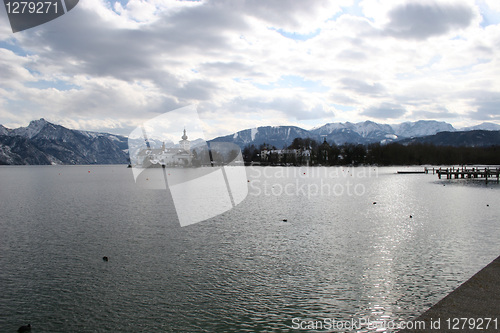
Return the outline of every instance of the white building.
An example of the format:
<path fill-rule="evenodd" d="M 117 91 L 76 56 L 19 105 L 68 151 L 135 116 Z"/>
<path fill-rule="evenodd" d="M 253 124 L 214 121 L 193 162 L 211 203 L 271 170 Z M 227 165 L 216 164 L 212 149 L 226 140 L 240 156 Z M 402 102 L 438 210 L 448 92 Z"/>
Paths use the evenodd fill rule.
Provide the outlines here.
<path fill-rule="evenodd" d="M 161 166 L 167 166 L 171 167 L 180 166 L 191 166 L 192 162 L 193 156 L 190 150 L 190 142 L 186 134 L 186 130 L 184 129 L 182 140 L 179 141 L 179 148 L 166 148 L 164 142 L 160 149 L 154 149 L 148 148 L 141 151 L 138 155 L 138 160 L 142 165 L 142 167 Z"/>
<path fill-rule="evenodd" d="M 190 151 L 190 141 L 187 140 L 188 138 L 186 134 L 186 129 L 184 129 L 183 136 L 182 135 L 182 140 L 179 141 L 180 148 L 188 152 Z"/>
<path fill-rule="evenodd" d="M 262 150 L 260 155 L 261 157 L 261 161 L 264 162 L 269 161 L 269 159 L 271 155 L 276 155 L 277 157 L 277 161 L 275 162 L 282 163 L 286 155 L 294 158 L 296 159 L 303 158 L 305 162 L 306 161 L 310 160 L 311 150 L 307 149 L 303 150 L 304 149 L 288 149 L 274 150 L 270 150 L 264 149 L 266 150 Z"/>

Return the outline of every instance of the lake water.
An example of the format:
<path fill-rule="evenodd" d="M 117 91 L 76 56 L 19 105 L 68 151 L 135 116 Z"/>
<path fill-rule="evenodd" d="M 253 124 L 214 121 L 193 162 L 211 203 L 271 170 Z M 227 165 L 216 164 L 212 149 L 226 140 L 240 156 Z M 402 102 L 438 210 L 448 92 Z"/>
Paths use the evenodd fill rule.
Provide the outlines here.
<path fill-rule="evenodd" d="M 262 168 L 246 168 L 248 195 L 244 201 L 231 210 L 199 223 L 180 227 L 169 191 L 145 189 L 135 184 L 131 169 L 120 166 L 40 166 L 0 168 L 0 332 L 15 332 L 20 325 L 31 323 L 34 332 L 219 332 L 294 331 L 295 322 L 328 318 L 343 321 L 361 318 L 399 321 L 412 319 L 451 291 L 500 254 L 500 185 L 482 181 L 440 180 L 433 174 L 398 175 L 395 168 Z"/>

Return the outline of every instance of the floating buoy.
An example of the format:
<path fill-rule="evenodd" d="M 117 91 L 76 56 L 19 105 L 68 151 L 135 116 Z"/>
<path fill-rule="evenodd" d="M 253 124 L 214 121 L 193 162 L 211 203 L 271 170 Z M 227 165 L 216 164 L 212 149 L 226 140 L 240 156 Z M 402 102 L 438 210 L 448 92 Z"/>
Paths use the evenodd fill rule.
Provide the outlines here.
<path fill-rule="evenodd" d="M 89 169 L 88 173 L 92 172 L 90 171 Z"/>
<path fill-rule="evenodd" d="M 104 262 L 105 260 L 107 262 L 109 260 L 107 256 L 103 256 L 102 260 L 103 259 Z"/>
<path fill-rule="evenodd" d="M 485 205 L 488 207 L 489 207 L 489 204 Z"/>
<path fill-rule="evenodd" d="M 281 221 L 286 222 L 287 222 L 287 219 L 284 219 Z"/>
<path fill-rule="evenodd" d="M 20 327 L 19 328 L 17 331 L 18 332 L 30 332 L 31 330 L 31 326 L 29 323 L 28 325 L 24 325 Z"/>
<path fill-rule="evenodd" d="M 377 204 L 377 202 L 373 202 L 373 205 Z"/>
<path fill-rule="evenodd" d="M 408 216 L 411 218 L 412 218 L 412 215 Z"/>

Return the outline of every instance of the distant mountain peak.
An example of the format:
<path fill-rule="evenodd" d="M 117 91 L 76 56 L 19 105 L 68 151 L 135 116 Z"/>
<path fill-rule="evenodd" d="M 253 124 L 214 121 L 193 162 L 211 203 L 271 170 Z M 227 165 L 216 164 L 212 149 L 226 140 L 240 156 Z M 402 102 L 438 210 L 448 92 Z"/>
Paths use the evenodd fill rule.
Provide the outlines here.
<path fill-rule="evenodd" d="M 38 120 L 32 120 L 30 123 L 30 124 L 35 123 L 44 123 L 48 122 L 44 119 L 46 118 L 41 117 L 43 118 L 41 118 Z"/>
<path fill-rule="evenodd" d="M 457 130 L 450 124 L 443 121 L 429 120 L 420 120 L 413 122 L 405 122 L 398 124 L 392 125 L 396 135 L 403 137 L 416 137 L 432 135 L 445 131 L 452 132 Z"/>
<path fill-rule="evenodd" d="M 242 148 L 250 144 L 257 146 L 262 143 L 271 144 L 277 147 L 287 146 L 291 140 L 297 137 L 308 138 L 312 138 L 319 142 L 325 141 L 339 145 L 347 143 L 359 144 L 382 143 L 387 143 L 406 138 L 419 137 L 433 135 L 442 132 L 455 132 L 456 130 L 452 125 L 443 121 L 429 120 L 409 121 L 398 124 L 388 124 L 378 123 L 367 119 L 366 121 L 354 123 L 349 121 L 328 123 L 324 125 L 315 127 L 310 130 L 306 130 L 295 126 L 284 126 L 260 127 L 257 129 L 248 129 L 239 131 L 233 134 L 213 139 L 213 141 L 224 141 L 236 143 Z"/>
<path fill-rule="evenodd" d="M 0 164 L 94 164 L 127 163 L 127 139 L 116 135 L 106 134 L 85 135 L 80 131 L 68 129 L 62 126 L 51 123 L 42 118 L 30 122 L 29 126 L 6 131 L 6 135 L 0 136 Z"/>
<path fill-rule="evenodd" d="M 482 123 L 474 126 L 462 128 L 461 130 L 464 131 L 481 130 L 496 131 L 500 130 L 500 125 L 494 123 L 488 122 L 484 122 Z"/>
<path fill-rule="evenodd" d="M 38 119 L 40 120 L 33 120 L 29 123 L 28 127 L 35 128 L 44 128 L 42 127 L 48 124 L 52 124 L 51 123 L 47 121 L 43 118 Z"/>
<path fill-rule="evenodd" d="M 2 125 L 0 123 L 0 135 L 9 135 L 10 130 Z"/>
<path fill-rule="evenodd" d="M 43 118 L 38 119 L 40 120 L 35 120 L 31 121 L 27 127 L 20 127 L 12 130 L 12 134 L 24 137 L 30 139 L 36 136 L 47 124 L 52 124 L 48 122 Z"/>

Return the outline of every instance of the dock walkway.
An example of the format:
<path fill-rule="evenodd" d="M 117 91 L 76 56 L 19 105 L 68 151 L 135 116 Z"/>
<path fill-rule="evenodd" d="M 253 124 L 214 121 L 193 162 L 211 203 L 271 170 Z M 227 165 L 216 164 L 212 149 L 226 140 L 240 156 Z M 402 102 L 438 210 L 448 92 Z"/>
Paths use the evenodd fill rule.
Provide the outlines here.
<path fill-rule="evenodd" d="M 500 179 L 500 168 L 472 168 L 460 167 L 456 168 L 452 167 L 452 168 L 441 169 L 441 168 L 434 171 L 438 174 L 438 178 L 446 177 L 446 179 L 485 179 L 487 183 L 489 179 L 495 178 L 498 183 Z"/>

